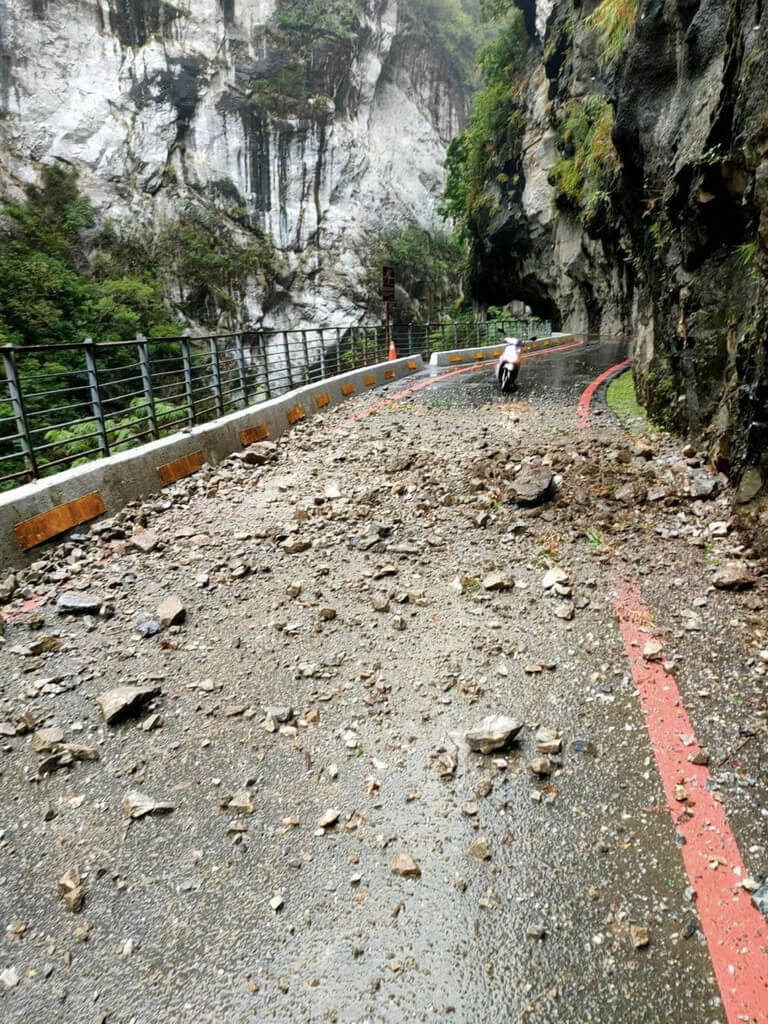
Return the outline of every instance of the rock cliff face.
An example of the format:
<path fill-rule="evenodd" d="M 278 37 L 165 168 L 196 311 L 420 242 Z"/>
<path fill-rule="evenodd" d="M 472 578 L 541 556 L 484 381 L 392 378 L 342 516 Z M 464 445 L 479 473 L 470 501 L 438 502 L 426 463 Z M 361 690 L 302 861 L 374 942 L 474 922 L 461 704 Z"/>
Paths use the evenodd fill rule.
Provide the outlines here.
<path fill-rule="evenodd" d="M 741 497 L 747 501 L 768 479 L 768 371 L 765 286 L 768 261 L 768 8 L 759 0 L 637 0 L 637 4 L 591 0 L 518 0 L 533 36 L 522 101 L 525 131 L 507 176 L 516 188 L 487 183 L 495 198 L 491 222 L 475 226 L 473 284 L 475 295 L 487 303 L 518 297 L 561 326 L 600 333 L 629 332 L 636 337 L 636 375 L 647 404 L 667 422 L 706 443 L 716 465 L 742 481 Z M 599 33 L 599 14 L 609 6 L 636 10 L 623 39 Z"/>
<path fill-rule="evenodd" d="M 408 5 L 398 0 L 347 0 L 335 6 L 355 16 L 337 19 L 327 12 L 332 5 L 275 0 L 188 0 L 184 5 L 158 0 L 0 0 L 0 191 L 10 192 L 36 177 L 40 162 L 62 161 L 78 168 L 81 188 L 91 197 L 98 214 L 153 227 L 188 202 L 215 211 L 241 234 L 260 226 L 287 255 L 289 269 L 266 309 L 263 295 L 251 293 L 241 314 L 255 324 L 289 326 L 358 320 L 370 297 L 361 293 L 361 258 L 368 233 L 406 218 L 428 227 L 436 222 L 434 206 L 442 187 L 445 142 L 463 125 L 468 98 Z"/>

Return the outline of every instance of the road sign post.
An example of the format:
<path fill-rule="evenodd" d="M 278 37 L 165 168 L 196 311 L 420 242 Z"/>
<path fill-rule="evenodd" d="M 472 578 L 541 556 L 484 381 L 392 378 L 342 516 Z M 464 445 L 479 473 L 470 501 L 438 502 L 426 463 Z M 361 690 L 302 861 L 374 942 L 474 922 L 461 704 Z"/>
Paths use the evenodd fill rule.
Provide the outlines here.
<path fill-rule="evenodd" d="M 384 309 L 385 347 L 390 357 L 392 344 L 390 319 L 391 317 L 391 311 L 390 307 L 395 299 L 395 269 L 390 265 L 384 265 L 382 268 L 382 287 L 381 296 L 383 301 Z"/>

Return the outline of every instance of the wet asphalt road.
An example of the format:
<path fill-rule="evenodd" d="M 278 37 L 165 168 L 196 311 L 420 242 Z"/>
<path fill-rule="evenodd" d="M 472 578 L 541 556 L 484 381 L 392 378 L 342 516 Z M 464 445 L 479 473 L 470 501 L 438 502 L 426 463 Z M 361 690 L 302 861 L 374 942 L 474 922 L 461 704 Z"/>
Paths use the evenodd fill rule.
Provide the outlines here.
<path fill-rule="evenodd" d="M 495 365 L 473 372 L 446 377 L 421 393 L 422 400 L 432 402 L 441 399 L 453 402 L 460 406 L 480 406 L 487 403 L 508 404 L 512 402 L 542 402 L 545 406 L 576 403 L 583 390 L 600 374 L 627 359 L 631 354 L 631 341 L 624 339 L 614 340 L 589 337 L 582 346 L 558 352 L 554 350 L 525 356 L 515 393 L 508 396 L 501 393 L 496 382 Z M 432 370 L 433 375 L 440 376 L 441 370 Z"/>
<path fill-rule="evenodd" d="M 626 357 L 626 347 L 613 342 L 527 360 L 511 400 L 497 395 L 492 368 L 449 377 L 350 427 L 332 415 L 329 434 L 302 426 L 256 488 L 197 495 L 158 516 L 166 551 L 105 566 L 92 586 L 127 568 L 134 579 L 118 591 L 118 617 L 90 634 L 81 622 L 64 624 L 72 645 L 45 667 L 74 671 L 80 686 L 49 709 L 45 724 L 80 721 L 86 738 L 102 743 L 102 761 L 29 784 L 34 759 L 25 740 L 8 741 L 2 768 L 0 915 L 28 923 L 25 941 L 6 944 L 0 964 L 34 972 L 0 997 L 2 1021 L 121 1024 L 278 1022 L 401 1024 L 430 1020 L 583 1024 L 726 1024 L 611 605 L 615 557 L 589 548 L 551 509 L 526 519 L 526 529 L 474 530 L 459 506 L 429 500 L 435 483 L 471 491 L 472 462 L 500 443 L 514 452 L 583 445 L 574 423 L 575 404 L 586 382 Z M 106 684 L 161 675 L 165 726 L 156 732 L 103 728 L 92 699 Z M 346 511 L 309 524 L 317 545 L 306 555 L 286 556 L 254 524 L 288 521 L 329 478 L 356 495 Z M 130 624 L 169 590 L 185 595 L 190 617 L 176 649 L 132 638 Z M 519 741 L 496 759 L 466 752 L 460 736 L 486 714 L 504 712 L 527 723 Z M 292 738 L 263 733 L 258 717 L 228 717 L 223 708 L 240 702 L 319 710 L 319 721 Z M 399 543 L 432 540 L 415 554 L 361 550 L 355 510 L 375 483 L 374 513 Z M 410 450 L 433 453 L 416 490 L 389 491 L 390 477 L 368 467 Z M 540 584 L 552 563 L 567 564 L 580 608 L 573 623 L 560 620 Z M 179 804 L 176 813 L 123 826 L 119 804 L 130 787 Z M 538 725 L 560 730 L 564 751 L 552 778 L 539 780 L 529 770 Z M 65 914 L 55 896 L 55 879 L 75 862 L 86 872 L 86 909 L 76 917 Z M 228 563 L 234 554 L 255 566 L 248 578 L 195 591 L 192 576 Z M 518 586 L 501 594 L 448 588 L 456 575 L 475 580 L 498 566 L 510 569 Z M 403 606 L 404 633 L 369 606 L 372 592 L 420 595 Z M 248 785 L 256 810 L 233 835 L 221 798 Z M 421 879 L 401 879 L 390 872 L 392 856 L 402 849 L 419 861 Z M 8 701 L 24 683 L 16 661 L 0 650 Z M 678 569 L 693 593 L 700 584 L 700 573 L 683 548 Z M 318 836 L 316 824 L 328 807 L 340 809 L 340 826 Z M 456 775 L 440 777 L 437 758 L 442 749 L 457 754 Z M 482 862 L 467 852 L 477 837 L 486 838 L 491 856 Z M 648 928 L 650 945 L 634 949 L 630 925 Z M 190 531 L 217 538 L 213 549 L 190 547 Z M 675 551 L 652 540 L 647 558 L 670 559 Z M 330 603 L 338 618 L 319 626 L 316 607 Z M 304 586 L 300 601 L 283 598 L 288 583 Z M 395 578 L 375 578 L 388 559 L 396 564 Z M 189 689 L 204 677 L 214 680 L 216 692 Z M 510 425 L 503 408 L 517 404 L 521 422 Z M 91 930 L 84 942 L 74 936 L 85 919 Z M 606 413 L 601 429 L 620 437 Z M 70 810 L 73 793 L 86 801 Z"/>

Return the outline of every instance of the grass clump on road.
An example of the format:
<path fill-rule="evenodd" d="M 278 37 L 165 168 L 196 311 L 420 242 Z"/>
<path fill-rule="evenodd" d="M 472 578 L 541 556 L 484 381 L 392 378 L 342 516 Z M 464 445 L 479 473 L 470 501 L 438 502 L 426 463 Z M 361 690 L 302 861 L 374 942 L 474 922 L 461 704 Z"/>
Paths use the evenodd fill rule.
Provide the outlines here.
<path fill-rule="evenodd" d="M 626 430 L 635 434 L 643 433 L 650 428 L 645 408 L 638 403 L 632 371 L 628 370 L 611 381 L 606 391 L 606 400 L 608 405 L 620 421 Z"/>

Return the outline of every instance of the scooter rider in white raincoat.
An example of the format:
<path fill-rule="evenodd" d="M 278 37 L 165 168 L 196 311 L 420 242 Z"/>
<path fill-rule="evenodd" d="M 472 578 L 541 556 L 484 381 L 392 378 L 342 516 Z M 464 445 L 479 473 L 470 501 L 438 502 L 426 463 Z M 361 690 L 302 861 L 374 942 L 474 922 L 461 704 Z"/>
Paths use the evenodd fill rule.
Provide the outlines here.
<path fill-rule="evenodd" d="M 503 339 L 506 345 L 497 365 L 496 374 L 502 392 L 506 394 L 514 392 L 520 368 L 523 347 L 523 343 L 519 338 L 508 337 Z"/>

